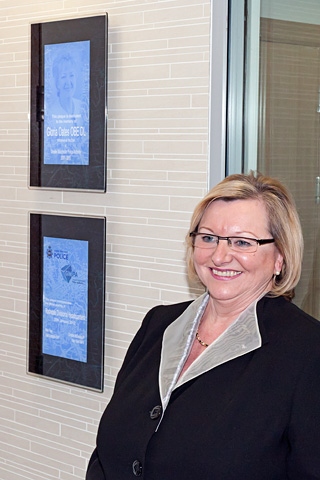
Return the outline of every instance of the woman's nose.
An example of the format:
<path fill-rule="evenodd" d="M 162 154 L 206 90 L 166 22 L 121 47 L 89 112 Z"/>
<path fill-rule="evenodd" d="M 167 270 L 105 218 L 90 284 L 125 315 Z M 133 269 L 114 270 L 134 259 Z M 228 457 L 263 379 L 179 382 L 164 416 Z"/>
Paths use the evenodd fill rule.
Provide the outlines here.
<path fill-rule="evenodd" d="M 229 244 L 229 241 L 225 239 L 219 239 L 219 241 L 215 249 L 212 253 L 212 258 L 215 264 L 227 261 L 232 257 L 232 251 Z"/>

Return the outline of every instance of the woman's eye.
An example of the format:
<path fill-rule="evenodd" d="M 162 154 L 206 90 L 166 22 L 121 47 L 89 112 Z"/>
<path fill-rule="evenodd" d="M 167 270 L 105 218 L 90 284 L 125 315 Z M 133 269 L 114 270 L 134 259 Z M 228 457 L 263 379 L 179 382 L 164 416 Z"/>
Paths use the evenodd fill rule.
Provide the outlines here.
<path fill-rule="evenodd" d="M 202 241 L 206 243 L 214 243 L 215 241 L 215 237 L 211 235 L 202 235 L 201 238 Z"/>
<path fill-rule="evenodd" d="M 252 246 L 252 242 L 249 241 L 244 239 L 238 239 L 234 241 L 234 245 L 240 248 L 247 248 Z"/>

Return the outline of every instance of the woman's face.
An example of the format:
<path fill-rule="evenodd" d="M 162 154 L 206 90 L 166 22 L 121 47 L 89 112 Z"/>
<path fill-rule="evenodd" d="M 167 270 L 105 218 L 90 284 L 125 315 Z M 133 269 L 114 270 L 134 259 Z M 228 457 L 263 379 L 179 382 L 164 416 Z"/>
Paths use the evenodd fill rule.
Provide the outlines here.
<path fill-rule="evenodd" d="M 220 241 L 215 249 L 194 248 L 194 264 L 197 274 L 201 281 L 207 288 L 214 301 L 221 302 L 226 305 L 230 302 L 237 304 L 238 308 L 242 305 L 244 308 L 262 294 L 267 292 L 271 289 L 273 275 L 282 268 L 283 258 L 274 243 L 259 245 L 255 253 L 237 252 L 232 250 L 225 239 Z M 198 231 L 210 233 L 224 237 L 233 236 L 239 236 L 257 239 L 267 239 L 272 237 L 268 229 L 268 222 L 267 213 L 264 205 L 261 201 L 253 199 L 237 200 L 230 201 L 216 200 L 206 210 L 199 224 Z"/>
<path fill-rule="evenodd" d="M 74 94 L 76 86 L 76 80 L 75 69 L 71 61 L 63 61 L 61 65 L 60 64 L 59 74 L 57 82 L 57 86 L 60 96 L 60 97 L 71 98 Z"/>

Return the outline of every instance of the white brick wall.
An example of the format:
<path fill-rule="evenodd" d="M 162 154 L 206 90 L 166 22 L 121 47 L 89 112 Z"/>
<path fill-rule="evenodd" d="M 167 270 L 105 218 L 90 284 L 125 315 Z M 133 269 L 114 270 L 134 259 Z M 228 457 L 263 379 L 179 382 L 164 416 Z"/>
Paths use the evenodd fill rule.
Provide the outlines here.
<path fill-rule="evenodd" d="M 1 0 L 0 6 L 0 319 L 0 480 L 83 480 L 88 459 L 94 446 L 98 422 L 111 394 L 115 378 L 128 345 L 147 310 L 157 303 L 172 303 L 193 297 L 196 292 L 190 288 L 185 273 L 183 241 L 193 207 L 207 190 L 207 160 L 209 82 L 210 0 L 91 0 L 37 0 Z M 109 85 L 108 158 L 108 190 L 106 194 L 56 191 L 32 190 L 28 189 L 28 131 L 30 23 L 105 13 L 109 13 Z M 105 388 L 102 394 L 28 375 L 26 371 L 28 312 L 28 215 L 29 211 L 101 215 L 107 216 Z"/>

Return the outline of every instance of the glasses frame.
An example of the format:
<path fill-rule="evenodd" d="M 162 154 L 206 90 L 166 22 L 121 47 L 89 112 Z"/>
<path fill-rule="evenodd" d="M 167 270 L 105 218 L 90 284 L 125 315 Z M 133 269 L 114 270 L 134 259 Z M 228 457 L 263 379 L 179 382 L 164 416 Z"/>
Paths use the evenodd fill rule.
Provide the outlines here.
<path fill-rule="evenodd" d="M 229 240 L 232 239 L 250 240 L 256 242 L 257 247 L 256 250 L 246 253 L 255 253 L 260 245 L 270 244 L 275 242 L 275 238 L 265 239 L 257 239 L 249 237 L 235 236 L 228 236 L 226 237 L 206 232 L 202 232 L 192 231 L 194 232 L 190 232 L 189 236 L 193 238 L 193 242 L 194 242 L 195 237 L 199 235 L 210 235 L 217 238 L 217 242 L 216 245 L 214 245 L 206 247 L 195 246 L 194 243 L 193 243 L 193 247 L 196 248 L 208 249 L 208 250 L 217 248 L 218 244 L 219 244 L 220 240 L 225 240 L 228 242 L 228 246 L 234 251 L 242 253 L 241 252 L 241 250 L 235 250 L 230 244 Z M 242 252 L 246 252 L 245 248 Z"/>

